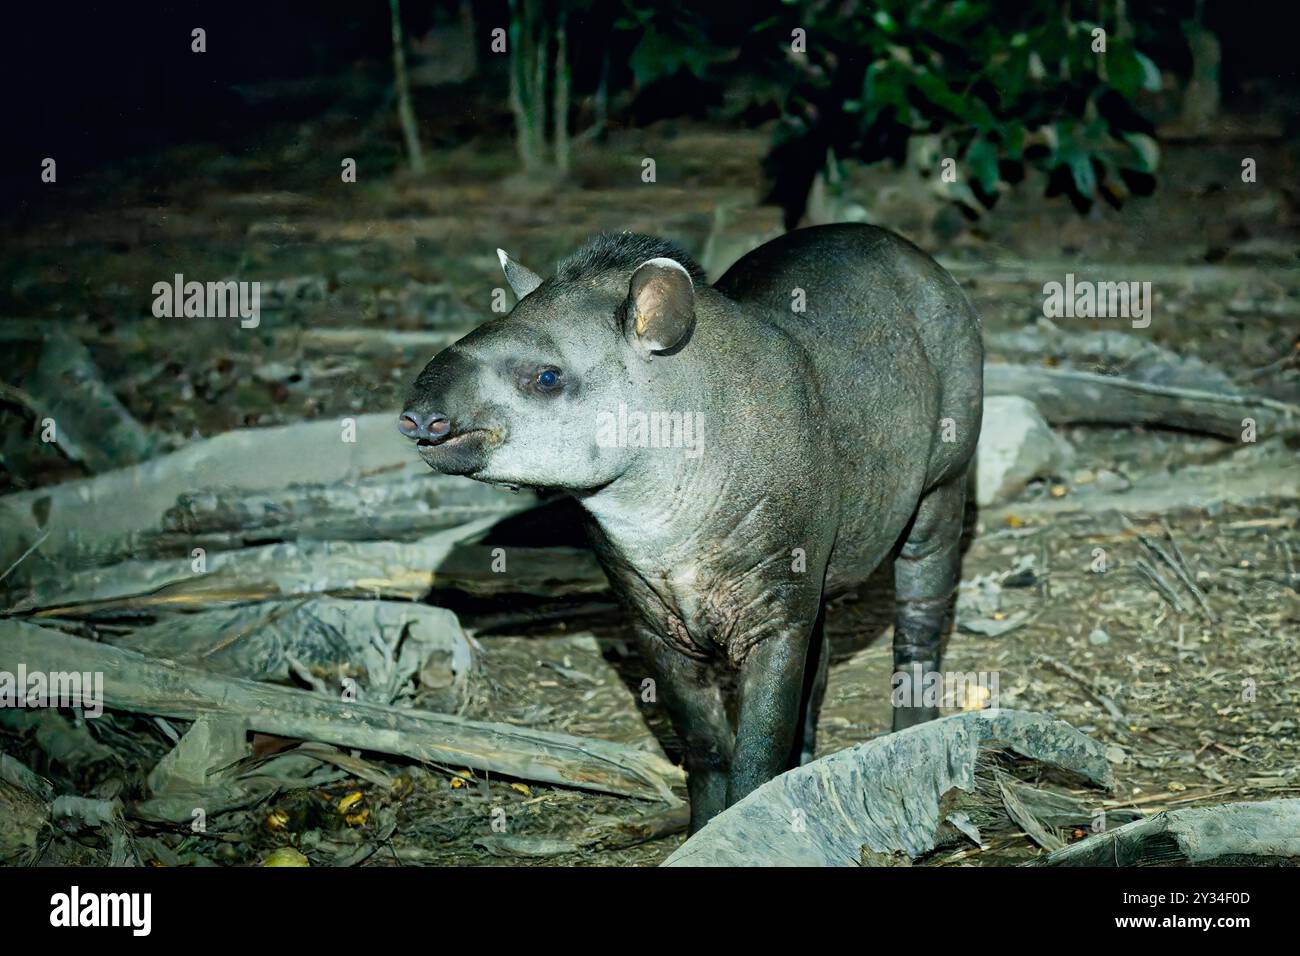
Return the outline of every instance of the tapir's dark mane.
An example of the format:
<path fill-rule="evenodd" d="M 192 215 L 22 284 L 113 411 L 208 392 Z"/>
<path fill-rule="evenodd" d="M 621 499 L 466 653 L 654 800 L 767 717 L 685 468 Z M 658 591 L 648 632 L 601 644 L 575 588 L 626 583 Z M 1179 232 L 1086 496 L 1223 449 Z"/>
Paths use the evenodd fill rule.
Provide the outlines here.
<path fill-rule="evenodd" d="M 677 243 L 655 237 L 627 232 L 619 233 L 606 232 L 596 235 L 582 247 L 562 260 L 557 266 L 556 279 L 563 282 L 580 281 L 613 272 L 629 273 L 649 258 L 671 258 L 688 270 L 693 280 L 698 284 L 707 282 L 703 269 Z"/>

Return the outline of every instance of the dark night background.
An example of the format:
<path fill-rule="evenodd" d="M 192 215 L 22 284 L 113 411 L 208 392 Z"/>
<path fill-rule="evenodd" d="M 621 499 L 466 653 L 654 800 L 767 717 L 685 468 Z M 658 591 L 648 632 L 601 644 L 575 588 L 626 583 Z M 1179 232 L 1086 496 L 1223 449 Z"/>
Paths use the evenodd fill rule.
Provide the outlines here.
<path fill-rule="evenodd" d="M 81 177 L 117 161 L 193 140 L 211 141 L 233 151 L 250 149 L 261 129 L 308 117 L 337 98 L 338 88 L 325 85 L 315 97 L 306 91 L 291 104 L 250 105 L 235 88 L 270 80 L 368 80 L 364 88 L 348 94 L 358 115 L 379 104 L 375 87 L 392 67 L 388 8 L 383 3 L 237 2 L 224 3 L 14 4 L 6 12 L 2 65 L 9 97 L 5 187 L 24 193 L 30 178 L 25 169 L 45 155 L 59 154 L 65 175 Z M 1295 96 L 1298 64 L 1291 29 L 1295 11 L 1287 4 L 1207 4 L 1204 21 L 1221 41 L 1224 102 L 1229 109 L 1256 109 L 1277 96 Z M 574 15 L 590 41 L 574 45 L 575 82 L 580 89 L 594 87 L 602 53 L 608 50 L 616 81 L 627 82 L 627 62 L 637 35 L 610 31 L 619 4 L 594 4 L 589 12 Z M 703 113 L 720 99 L 714 84 L 684 80 L 645 92 L 632 114 L 638 120 Z M 712 39 L 735 47 L 741 56 L 730 67 L 738 74 L 760 58 L 745 47 L 752 24 L 781 3 L 736 4 L 705 4 Z M 1187 3 L 1132 2 L 1131 14 L 1149 18 L 1159 32 L 1153 39 L 1161 67 L 1186 72 L 1190 60 L 1176 24 L 1191 9 Z M 505 58 L 490 59 L 486 29 L 477 34 L 484 74 L 477 84 L 495 88 L 502 108 L 486 116 L 472 114 L 473 99 L 451 98 L 438 103 L 440 111 L 464 112 L 464 123 L 509 131 L 509 114 L 504 108 Z M 454 4 L 408 2 L 402 12 L 409 37 L 455 17 Z M 509 22 L 506 3 L 472 3 L 475 21 L 485 28 Z M 208 29 L 208 53 L 198 57 L 189 51 L 189 34 L 196 25 Z"/>

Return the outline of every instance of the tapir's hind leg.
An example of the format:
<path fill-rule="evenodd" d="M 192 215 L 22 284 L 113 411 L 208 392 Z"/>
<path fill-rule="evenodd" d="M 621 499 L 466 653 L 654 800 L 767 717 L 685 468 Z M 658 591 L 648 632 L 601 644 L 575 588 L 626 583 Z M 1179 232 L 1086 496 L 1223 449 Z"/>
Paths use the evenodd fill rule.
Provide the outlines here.
<path fill-rule="evenodd" d="M 896 606 L 893 645 L 894 679 L 891 685 L 894 696 L 892 727 L 894 732 L 938 717 L 938 708 L 923 701 L 924 674 L 939 671 L 942 633 L 959 578 L 961 541 L 967 477 L 964 473 L 930 490 L 921 500 L 894 565 Z"/>

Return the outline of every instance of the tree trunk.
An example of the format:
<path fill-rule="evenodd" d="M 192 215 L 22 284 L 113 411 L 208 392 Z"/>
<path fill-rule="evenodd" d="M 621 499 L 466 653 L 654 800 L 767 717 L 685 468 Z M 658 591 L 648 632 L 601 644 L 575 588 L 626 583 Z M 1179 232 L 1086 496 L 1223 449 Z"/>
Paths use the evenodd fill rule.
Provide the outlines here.
<path fill-rule="evenodd" d="M 411 100 L 409 81 L 406 66 L 403 37 L 400 14 L 400 0 L 390 0 L 395 78 L 397 91 L 398 111 L 411 170 L 418 174 L 424 171 L 424 162 L 414 113 Z"/>
<path fill-rule="evenodd" d="M 1183 96 L 1181 121 L 1193 132 L 1206 132 L 1219 113 L 1220 95 L 1219 71 L 1221 58 L 1221 49 L 1218 39 L 1204 24 L 1203 3 L 1197 2 L 1195 20 L 1185 26 L 1185 31 L 1192 56 L 1192 72 Z"/>
<path fill-rule="evenodd" d="M 539 15 L 536 0 L 510 0 L 510 78 L 509 97 L 515 120 L 516 145 L 524 171 L 532 172 L 545 166 L 544 141 L 545 102 L 543 93 L 546 67 L 544 49 L 539 49 Z"/>
<path fill-rule="evenodd" d="M 570 74 L 567 59 L 567 11 L 561 7 L 555 32 L 556 43 L 553 112 L 553 140 L 555 163 L 560 173 L 567 174 L 570 168 L 571 156 L 568 120 L 570 92 Z"/>
<path fill-rule="evenodd" d="M 546 105 L 546 84 L 550 36 L 544 13 L 538 4 L 534 9 L 530 33 L 533 46 L 530 106 L 534 136 L 533 149 L 539 160 L 538 165 L 543 167 L 547 162 Z"/>

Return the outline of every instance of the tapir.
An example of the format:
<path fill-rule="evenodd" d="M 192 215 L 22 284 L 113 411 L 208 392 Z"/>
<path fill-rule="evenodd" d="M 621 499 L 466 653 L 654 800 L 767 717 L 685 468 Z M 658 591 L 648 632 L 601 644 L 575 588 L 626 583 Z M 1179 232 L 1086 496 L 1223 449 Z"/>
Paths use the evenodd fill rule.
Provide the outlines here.
<path fill-rule="evenodd" d="M 518 302 L 509 314 L 490 319 L 433 357 L 411 386 L 398 426 L 434 470 L 494 484 L 564 490 L 581 502 L 594 550 L 626 609 L 656 692 L 684 745 L 693 832 L 767 780 L 811 758 L 830 657 L 824 628 L 826 600 L 862 583 L 883 561 L 892 560 L 896 593 L 893 653 L 892 720 L 895 731 L 938 716 L 913 683 L 940 666 L 941 641 L 957 584 L 967 481 L 981 426 L 982 354 L 980 317 L 956 281 L 928 255 L 887 229 L 841 223 L 792 231 L 754 249 L 710 286 L 700 266 L 674 242 L 632 233 L 598 235 L 543 278 L 499 251 L 500 262 Z"/>

